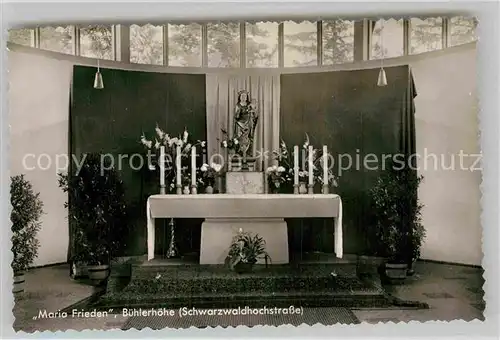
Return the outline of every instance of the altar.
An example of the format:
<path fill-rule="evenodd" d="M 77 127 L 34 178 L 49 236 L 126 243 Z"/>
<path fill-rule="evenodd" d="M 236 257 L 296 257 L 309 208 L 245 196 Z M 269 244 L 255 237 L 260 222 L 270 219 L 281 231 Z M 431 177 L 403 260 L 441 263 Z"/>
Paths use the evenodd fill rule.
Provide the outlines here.
<path fill-rule="evenodd" d="M 334 237 L 334 250 L 337 258 L 343 258 L 342 215 L 342 201 L 339 195 L 333 194 L 306 194 L 302 195 L 292 194 L 201 194 L 197 195 L 151 195 L 147 201 L 147 226 L 148 260 L 152 260 L 155 255 L 155 218 L 203 218 L 200 251 L 200 264 L 218 264 L 223 263 L 233 236 L 241 228 L 246 231 L 255 232 L 262 236 L 266 242 L 266 249 L 271 257 L 273 263 L 288 263 L 288 236 L 285 218 L 331 218 Z"/>
<path fill-rule="evenodd" d="M 329 193 L 330 186 L 336 183 L 331 167 L 334 163 L 329 161 L 330 155 L 325 144 L 321 150 L 315 150 L 307 134 L 302 149 L 297 145 L 293 146 L 293 167 L 288 156 L 292 154 L 283 140 L 279 145 L 279 149 L 260 153 L 259 157 L 256 149 L 263 149 L 262 139 L 256 137 L 257 128 L 264 132 L 268 125 L 259 124 L 258 104 L 252 100 L 249 91 L 243 90 L 238 92 L 232 122 L 227 124 L 230 133 L 223 129 L 226 138 L 220 143 L 226 152 L 216 158 L 223 163 L 216 163 L 205 158 L 200 167 L 197 151 L 203 149 L 204 143 L 200 141 L 190 143 L 187 129 L 181 136 L 172 138 L 160 128 L 156 127 L 155 150 L 159 148 L 160 194 L 150 196 L 147 201 L 148 262 L 155 257 L 155 218 L 179 219 L 186 218 L 202 219 L 199 264 L 224 264 L 234 236 L 241 232 L 257 235 L 265 241 L 265 250 L 274 264 L 285 264 L 289 262 L 288 228 L 285 218 L 331 218 L 334 237 L 334 252 L 339 259 L 343 257 L 342 222 L 342 202 L 340 196 Z M 175 254 L 175 226 L 171 222 L 170 227 L 171 238 L 168 257 Z M 278 193 L 283 184 L 292 182 L 293 175 L 293 194 Z M 218 185 L 218 193 L 214 194 L 213 185 L 221 176 L 225 176 L 225 186 Z M 141 136 L 142 143 L 151 151 L 154 143 Z M 321 184 L 321 194 L 314 193 L 315 183 Z M 171 161 L 168 176 L 165 165 L 166 158 Z M 167 185 L 171 190 L 171 194 L 167 194 Z M 169 187 L 166 181 L 167 176 L 170 182 Z"/>

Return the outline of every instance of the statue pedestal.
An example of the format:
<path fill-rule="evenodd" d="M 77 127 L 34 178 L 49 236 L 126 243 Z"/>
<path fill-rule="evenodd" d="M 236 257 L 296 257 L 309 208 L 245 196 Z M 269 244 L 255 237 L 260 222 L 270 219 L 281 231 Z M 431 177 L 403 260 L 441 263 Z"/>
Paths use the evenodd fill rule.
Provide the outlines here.
<path fill-rule="evenodd" d="M 228 171 L 230 172 L 234 171 L 235 172 L 246 171 L 253 172 L 257 170 L 256 165 L 257 163 L 255 158 L 249 158 L 247 159 L 245 164 L 243 164 L 243 160 L 240 158 L 236 159 L 232 159 L 229 163 L 229 167 Z"/>
<path fill-rule="evenodd" d="M 263 194 L 265 191 L 265 174 L 262 172 L 255 172 L 245 171 L 237 172 L 234 171 L 226 173 L 226 193 L 231 194 Z"/>

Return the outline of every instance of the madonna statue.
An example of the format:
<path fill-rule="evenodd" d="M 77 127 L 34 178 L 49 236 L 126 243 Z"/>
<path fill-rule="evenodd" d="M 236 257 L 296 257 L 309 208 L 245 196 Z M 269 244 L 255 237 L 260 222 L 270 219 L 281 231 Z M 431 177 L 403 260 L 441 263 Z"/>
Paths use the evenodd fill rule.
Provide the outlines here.
<path fill-rule="evenodd" d="M 253 147 L 256 127 L 258 119 L 255 106 L 252 104 L 249 92 L 243 90 L 238 92 L 237 103 L 235 109 L 233 135 L 238 140 L 240 147 L 240 152 L 243 159 L 243 163 L 246 164 L 247 157 L 253 157 Z"/>

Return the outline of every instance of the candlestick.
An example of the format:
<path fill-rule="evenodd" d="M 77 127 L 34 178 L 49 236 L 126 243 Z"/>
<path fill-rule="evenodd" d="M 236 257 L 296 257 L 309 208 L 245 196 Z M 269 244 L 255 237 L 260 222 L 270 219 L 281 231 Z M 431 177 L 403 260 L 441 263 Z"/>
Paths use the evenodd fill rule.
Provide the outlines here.
<path fill-rule="evenodd" d="M 294 147 L 294 194 L 298 194 L 299 192 L 299 148 L 296 144 Z"/>
<path fill-rule="evenodd" d="M 191 192 L 192 194 L 196 194 L 197 193 L 196 176 L 196 147 L 193 146 L 191 150 Z"/>
<path fill-rule="evenodd" d="M 313 177 L 313 146 L 311 145 L 310 144 L 308 150 L 308 154 L 309 180 L 309 186 L 311 186 L 314 184 Z"/>
<path fill-rule="evenodd" d="M 313 149 L 312 145 L 309 145 L 309 182 L 308 193 L 311 194 L 313 193 L 314 180 L 313 173 Z"/>
<path fill-rule="evenodd" d="M 325 145 L 323 145 L 323 193 L 326 194 L 328 193 L 328 157 L 327 146 Z"/>
<path fill-rule="evenodd" d="M 178 194 L 182 194 L 181 175 L 182 170 L 181 167 L 181 147 L 178 145 L 177 144 L 176 151 L 176 193 Z"/>
<path fill-rule="evenodd" d="M 166 256 L 168 258 L 173 258 L 178 257 L 179 253 L 177 247 L 175 237 L 175 226 L 174 221 L 171 217 L 170 223 L 169 221 L 170 234 L 170 238 L 169 247 Z"/>
<path fill-rule="evenodd" d="M 196 147 L 192 147 L 191 152 L 191 182 L 194 187 L 196 184 Z"/>
<path fill-rule="evenodd" d="M 165 193 L 165 148 L 164 146 L 160 146 L 160 157 L 159 161 L 160 171 L 160 193 L 163 194 Z"/>

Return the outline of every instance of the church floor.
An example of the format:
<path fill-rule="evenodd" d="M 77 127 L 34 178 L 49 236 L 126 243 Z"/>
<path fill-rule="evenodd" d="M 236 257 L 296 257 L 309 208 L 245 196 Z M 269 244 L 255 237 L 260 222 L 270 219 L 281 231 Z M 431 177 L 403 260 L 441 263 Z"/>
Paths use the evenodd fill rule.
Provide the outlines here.
<path fill-rule="evenodd" d="M 237 318 L 219 317 L 210 317 L 206 324 L 236 325 L 245 323 L 249 325 L 267 323 L 309 323 L 320 322 L 332 324 L 338 322 L 354 323 L 365 322 L 371 323 L 386 322 L 430 321 L 437 320 L 448 321 L 458 319 L 468 321 L 476 319 L 483 320 L 483 312 L 484 306 L 482 289 L 483 281 L 481 269 L 469 267 L 425 262 L 418 262 L 416 270 L 416 274 L 403 285 L 399 286 L 385 287 L 388 292 L 403 300 L 414 300 L 427 303 L 430 309 L 356 309 L 334 308 L 309 308 L 304 310 L 304 315 L 299 319 L 292 316 L 280 320 L 258 316 L 248 320 L 241 316 Z M 51 331 L 71 329 L 78 330 L 93 329 L 97 330 L 126 329 L 136 326 L 149 326 L 153 328 L 172 327 L 184 327 L 182 323 L 159 323 L 153 318 L 146 320 L 133 317 L 125 317 L 120 314 L 111 314 L 107 317 L 95 318 L 36 318 L 41 311 L 56 312 L 91 296 L 96 291 L 94 287 L 69 279 L 67 265 L 56 266 L 34 269 L 26 274 L 26 289 L 24 295 L 18 298 L 13 310 L 15 318 L 14 331 L 30 332 L 47 330 Z"/>

